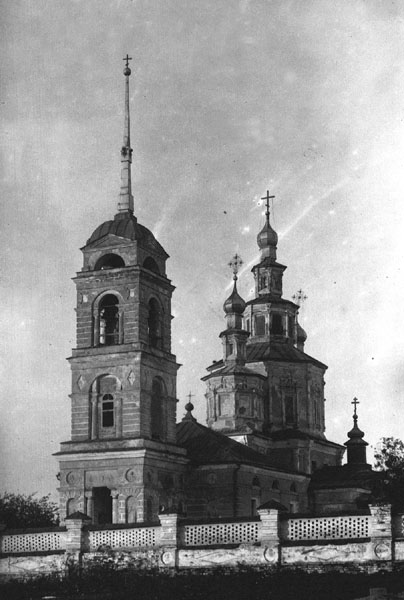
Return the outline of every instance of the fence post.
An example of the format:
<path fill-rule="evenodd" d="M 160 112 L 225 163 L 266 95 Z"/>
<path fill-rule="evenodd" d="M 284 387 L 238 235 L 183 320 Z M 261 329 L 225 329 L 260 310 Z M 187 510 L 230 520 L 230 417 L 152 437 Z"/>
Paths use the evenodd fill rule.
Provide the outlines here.
<path fill-rule="evenodd" d="M 2 536 L 3 538 L 3 533 L 6 529 L 6 524 L 2 523 L 0 523 L 0 554 L 2 551 L 3 541 Z"/>
<path fill-rule="evenodd" d="M 374 556 L 372 559 L 382 561 L 392 561 L 392 534 L 391 511 L 391 505 L 387 504 L 385 505 L 369 505 L 370 513 L 371 512 L 369 534 L 371 539 L 371 543 Z"/>
<path fill-rule="evenodd" d="M 269 502 L 268 502 L 258 508 L 257 511 L 261 520 L 261 527 L 259 539 L 261 546 L 265 546 L 264 556 L 266 561 L 274 564 L 280 561 L 279 534 L 279 512 L 278 508 L 271 508 Z"/>
<path fill-rule="evenodd" d="M 161 548 L 160 563 L 162 567 L 168 567 L 173 568 L 177 566 L 178 560 L 178 545 L 179 537 L 178 518 L 179 518 L 177 513 L 160 513 L 159 518 L 161 527 L 159 543 Z"/>
<path fill-rule="evenodd" d="M 65 550 L 67 556 L 68 554 L 73 563 L 81 564 L 82 553 L 88 549 L 86 543 L 85 526 L 91 522 L 90 517 L 78 511 L 65 518 L 65 525 L 67 530 L 66 539 L 66 545 Z"/>

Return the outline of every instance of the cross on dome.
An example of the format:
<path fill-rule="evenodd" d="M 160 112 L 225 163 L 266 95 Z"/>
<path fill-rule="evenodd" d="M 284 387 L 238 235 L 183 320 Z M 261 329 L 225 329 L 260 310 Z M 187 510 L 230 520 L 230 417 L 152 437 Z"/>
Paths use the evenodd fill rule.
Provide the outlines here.
<path fill-rule="evenodd" d="M 308 297 L 301 288 L 292 296 L 292 298 L 295 302 L 297 304 L 300 306 Z"/>
<path fill-rule="evenodd" d="M 357 405 L 360 403 L 356 397 L 355 397 L 351 403 L 352 404 L 354 405 L 354 418 L 356 417 L 357 419 Z"/>
<path fill-rule="evenodd" d="M 262 200 L 266 200 L 266 214 L 269 215 L 269 203 L 270 199 L 274 199 L 276 197 L 273 195 L 269 195 L 269 190 L 267 190 L 266 195 L 265 197 L 261 197 Z"/>
<path fill-rule="evenodd" d="M 232 270 L 234 279 L 237 279 L 237 274 L 240 268 L 243 264 L 243 261 L 240 256 L 236 253 L 228 264 L 228 265 Z"/>

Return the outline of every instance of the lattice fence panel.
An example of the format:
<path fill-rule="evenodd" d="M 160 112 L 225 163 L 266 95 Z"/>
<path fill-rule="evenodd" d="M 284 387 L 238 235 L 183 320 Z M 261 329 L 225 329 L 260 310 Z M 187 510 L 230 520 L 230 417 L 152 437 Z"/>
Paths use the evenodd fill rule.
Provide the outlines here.
<path fill-rule="evenodd" d="M 156 528 L 134 528 L 132 529 L 104 530 L 94 531 L 90 531 L 90 550 L 95 551 L 102 546 L 106 546 L 112 548 L 129 548 L 145 546 L 156 546 Z"/>
<path fill-rule="evenodd" d="M 185 525 L 183 529 L 183 542 L 185 546 L 198 546 L 222 544 L 256 543 L 258 540 L 260 522 L 251 522 L 249 523 L 230 523 L 212 524 L 190 525 Z"/>
<path fill-rule="evenodd" d="M 288 536 L 289 540 L 310 540 L 333 539 L 347 539 L 364 538 L 369 537 L 369 516 L 344 516 L 342 517 L 337 517 L 289 519 Z"/>
<path fill-rule="evenodd" d="M 64 532 L 43 532 L 41 533 L 11 534 L 2 536 L 1 543 L 1 552 L 6 554 L 11 553 L 25 553 L 44 552 L 55 551 L 64 549 Z"/>

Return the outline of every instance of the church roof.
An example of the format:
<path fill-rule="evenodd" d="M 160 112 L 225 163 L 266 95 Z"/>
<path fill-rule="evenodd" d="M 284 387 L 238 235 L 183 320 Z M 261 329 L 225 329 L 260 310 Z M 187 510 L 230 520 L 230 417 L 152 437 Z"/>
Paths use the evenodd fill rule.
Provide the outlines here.
<path fill-rule="evenodd" d="M 270 458 L 224 435 L 198 423 L 196 420 L 184 418 L 180 423 L 177 423 L 177 444 L 185 448 L 189 457 L 193 463 L 201 465 L 205 464 L 242 463 L 279 471 L 288 471 L 272 464 Z"/>
<path fill-rule="evenodd" d="M 201 378 L 203 382 L 208 379 L 212 376 L 224 375 L 228 375 L 232 374 L 237 375 L 244 375 L 258 377 L 266 378 L 265 376 L 249 368 L 239 364 L 235 363 L 236 364 L 232 364 L 226 365 L 219 369 Z M 223 365 L 223 361 L 219 362 Z"/>
<path fill-rule="evenodd" d="M 251 305 L 271 303 L 281 304 L 296 307 L 298 308 L 298 305 L 291 301 L 283 298 L 277 297 L 271 294 L 263 294 L 258 297 L 253 299 L 246 302 L 246 306 Z"/>
<path fill-rule="evenodd" d="M 247 357 L 246 362 L 251 363 L 265 361 L 297 362 L 304 363 L 311 363 L 324 369 L 328 367 L 324 364 L 288 343 L 277 343 L 259 342 L 255 343 L 247 344 Z M 219 360 L 208 367 L 209 371 L 215 370 L 219 368 L 223 365 L 223 361 Z"/>
<path fill-rule="evenodd" d="M 286 270 L 286 266 L 276 261 L 275 261 L 269 257 L 264 257 L 260 262 L 253 266 L 252 271 L 256 270 L 257 268 L 270 266 L 268 267 L 275 267 L 280 268 L 284 270 Z"/>
<path fill-rule="evenodd" d="M 360 470 L 355 464 L 353 469 L 349 463 L 341 466 L 326 466 L 314 472 L 311 477 L 310 487 L 318 489 L 324 488 L 359 487 L 369 487 L 373 488 L 381 482 L 383 474 L 372 470 L 371 466 L 365 464 Z"/>
<path fill-rule="evenodd" d="M 123 215 L 118 214 L 114 219 L 105 222 L 98 226 L 87 241 L 86 246 L 87 246 L 110 234 L 133 241 L 135 240 L 146 245 L 149 244 L 155 247 L 157 251 L 168 257 L 167 253 L 155 238 L 151 231 L 142 225 L 138 223 L 136 218 L 129 212 Z"/>

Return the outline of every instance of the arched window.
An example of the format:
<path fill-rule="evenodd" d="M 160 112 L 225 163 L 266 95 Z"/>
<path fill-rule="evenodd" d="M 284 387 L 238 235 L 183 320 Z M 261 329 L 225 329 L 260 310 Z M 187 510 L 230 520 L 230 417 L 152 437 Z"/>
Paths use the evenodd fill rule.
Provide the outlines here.
<path fill-rule="evenodd" d="M 275 490 L 279 490 L 279 482 L 278 480 L 274 480 L 272 484 L 272 489 Z"/>
<path fill-rule="evenodd" d="M 104 346 L 114 345 L 119 343 L 119 300 L 114 294 L 106 294 L 101 300 L 99 306 L 99 345 L 106 345 Z"/>
<path fill-rule="evenodd" d="M 297 488 L 295 483 L 293 481 L 290 487 L 290 491 L 293 493 L 297 493 Z"/>
<path fill-rule="evenodd" d="M 155 260 L 151 257 L 147 257 L 144 262 L 143 265 L 143 267 L 157 274 L 160 274 L 160 270 Z"/>
<path fill-rule="evenodd" d="M 90 395 L 90 431 L 91 439 L 108 438 L 121 435 L 122 421 L 120 399 L 120 392 L 122 388 L 120 381 L 114 375 L 105 374 L 94 380 L 91 386 Z"/>
<path fill-rule="evenodd" d="M 75 512 L 76 512 L 77 508 L 77 504 L 75 498 L 69 498 L 66 505 L 66 516 L 69 516 Z"/>
<path fill-rule="evenodd" d="M 283 322 L 282 315 L 278 313 L 274 313 L 273 315 L 272 313 L 271 326 L 271 331 L 270 329 L 271 334 L 276 335 L 283 335 L 284 331 L 283 326 Z"/>
<path fill-rule="evenodd" d="M 160 306 L 158 302 L 154 297 L 149 301 L 148 308 L 148 330 L 149 344 L 153 347 L 162 348 L 162 335 L 161 314 L 161 310 Z"/>
<path fill-rule="evenodd" d="M 163 403 L 164 391 L 162 382 L 157 378 L 155 378 L 152 383 L 151 406 L 150 408 L 151 412 L 151 437 L 154 439 L 163 439 L 165 430 L 164 424 Z"/>
<path fill-rule="evenodd" d="M 260 336 L 265 335 L 265 317 L 262 315 L 257 315 L 255 318 L 255 334 L 256 336 Z"/>
<path fill-rule="evenodd" d="M 252 486 L 255 487 L 260 487 L 260 481 L 258 477 L 256 476 L 255 476 L 252 481 Z"/>
<path fill-rule="evenodd" d="M 108 254 L 101 256 L 98 260 L 95 265 L 94 270 L 103 270 L 116 268 L 120 268 L 125 266 L 124 259 L 123 261 L 122 257 L 116 254 Z"/>

